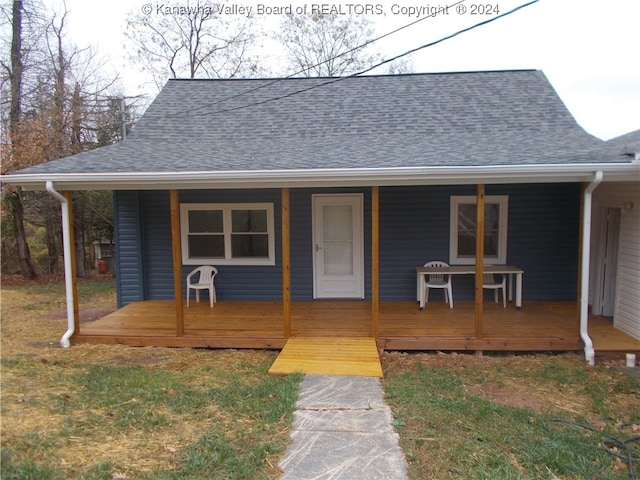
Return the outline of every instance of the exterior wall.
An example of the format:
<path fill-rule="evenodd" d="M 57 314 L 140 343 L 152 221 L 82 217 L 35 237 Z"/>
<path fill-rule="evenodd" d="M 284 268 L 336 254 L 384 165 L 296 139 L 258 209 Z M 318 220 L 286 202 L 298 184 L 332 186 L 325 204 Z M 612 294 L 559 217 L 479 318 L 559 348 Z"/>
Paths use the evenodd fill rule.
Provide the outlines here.
<path fill-rule="evenodd" d="M 148 191 L 141 192 L 140 199 L 142 212 L 143 246 L 143 261 L 142 266 L 144 274 L 144 299 L 153 299 L 174 298 L 171 234 L 170 204 L 169 191 Z"/>
<path fill-rule="evenodd" d="M 613 182 L 601 184 L 594 192 L 593 197 L 594 212 L 601 207 L 621 208 L 616 284 L 614 326 L 635 338 L 640 339 L 640 193 L 640 182 Z M 592 226 L 592 247 L 598 248 L 598 238 L 597 234 L 603 227 L 601 220 L 596 217 Z M 593 290 L 594 275 L 590 277 L 590 290 Z M 629 210 L 622 207 L 630 202 L 634 204 Z"/>
<path fill-rule="evenodd" d="M 274 203 L 275 256 L 276 262 L 274 266 L 240 266 L 226 265 L 216 266 L 218 273 L 215 282 L 217 297 L 223 299 L 238 299 L 269 300 L 282 298 L 281 223 L 281 192 L 278 188 L 268 190 L 219 190 L 197 191 L 181 191 L 179 197 L 180 203 Z M 186 292 L 186 275 L 196 266 L 188 265 L 182 267 L 183 291 Z M 169 279 L 171 286 L 171 298 L 173 298 L 173 279 L 171 275 Z"/>
<path fill-rule="evenodd" d="M 114 218 L 115 262 L 117 298 L 117 304 L 119 308 L 129 303 L 144 299 L 142 263 L 141 263 L 143 247 L 142 241 L 142 228 L 140 220 L 140 213 L 139 192 L 114 192 Z"/>
<path fill-rule="evenodd" d="M 523 284 L 523 300 L 571 300 L 576 299 L 578 254 L 580 186 L 576 184 L 546 184 L 542 185 L 487 185 L 485 195 L 509 195 L 507 263 L 524 269 Z M 389 187 L 380 190 L 380 296 L 382 300 L 401 299 L 408 300 L 415 299 L 415 267 L 432 260 L 449 261 L 450 195 L 476 195 L 476 186 L 429 186 L 425 187 Z M 474 299 L 474 276 L 461 275 L 453 278 L 453 299 Z"/>
<path fill-rule="evenodd" d="M 504 186 L 496 193 L 509 194 L 509 238 L 507 263 L 521 267 L 524 271 L 523 300 L 577 300 L 580 230 L 580 212 L 581 190 L 579 184 L 556 184 L 524 185 Z M 493 193 L 493 189 L 487 186 L 487 194 Z"/>
<path fill-rule="evenodd" d="M 517 185 L 487 186 L 486 195 L 509 195 L 508 248 L 507 262 L 524 269 L 523 300 L 571 300 L 576 298 L 578 253 L 580 187 L 576 184 L 546 184 L 542 185 Z M 449 208 L 451 195 L 475 195 L 475 186 L 427 186 L 423 187 L 380 187 L 380 299 L 385 300 L 416 300 L 416 267 L 434 259 L 449 260 Z M 118 296 L 120 305 L 143 299 L 173 298 L 173 282 L 169 206 L 169 195 L 167 191 L 115 192 L 118 209 Z M 216 288 L 219 299 L 282 299 L 281 260 L 281 190 L 180 191 L 180 203 L 212 203 L 273 202 L 275 217 L 276 266 L 219 266 Z M 290 189 L 291 246 L 291 291 L 293 300 L 310 300 L 313 295 L 312 193 L 364 193 L 365 297 L 371 297 L 371 201 L 370 188 L 344 189 Z M 473 276 L 458 276 L 454 282 L 454 299 L 473 299 Z M 186 276 L 193 266 L 182 266 L 183 290 Z"/>
<path fill-rule="evenodd" d="M 116 233 L 118 306 L 123 306 L 133 301 L 174 298 L 169 191 L 119 192 L 114 192 L 116 208 Z M 220 298 L 235 299 L 279 299 L 282 295 L 281 262 L 281 199 L 279 190 L 259 190 L 253 191 L 218 190 L 214 191 L 181 191 L 179 197 L 180 203 L 218 203 L 233 202 L 238 203 L 273 202 L 276 240 L 276 266 L 217 266 L 219 272 L 216 278 L 216 293 Z M 186 276 L 195 266 L 185 264 L 182 268 L 183 291 L 186 296 Z"/>
<path fill-rule="evenodd" d="M 371 292 L 371 188 L 351 189 L 294 189 L 290 190 L 291 258 L 291 294 L 292 300 L 311 300 L 313 296 L 313 249 L 312 226 L 312 194 L 349 193 L 363 193 L 364 246 L 365 298 L 370 298 Z"/>

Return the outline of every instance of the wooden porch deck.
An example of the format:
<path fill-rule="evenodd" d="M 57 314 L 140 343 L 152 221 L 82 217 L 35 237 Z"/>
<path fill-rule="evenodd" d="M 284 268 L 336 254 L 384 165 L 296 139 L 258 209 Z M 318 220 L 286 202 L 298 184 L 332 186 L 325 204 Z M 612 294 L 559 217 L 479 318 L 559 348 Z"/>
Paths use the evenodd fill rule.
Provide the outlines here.
<path fill-rule="evenodd" d="M 527 302 L 520 311 L 509 304 L 505 310 L 501 304 L 485 303 L 483 318 L 483 335 L 475 339 L 474 302 L 458 301 L 452 310 L 443 302 L 430 302 L 424 310 L 419 310 L 415 301 L 380 302 L 379 329 L 377 339 L 378 347 L 388 350 L 501 351 L 576 351 L 584 348 L 580 337 L 576 302 Z M 135 302 L 92 322 L 82 324 L 71 341 L 78 343 L 122 344 L 134 346 L 149 346 L 282 349 L 286 342 L 284 327 L 282 303 L 277 301 L 221 301 L 211 310 L 207 301 L 184 308 L 184 335 L 176 336 L 175 303 L 171 300 Z M 371 303 L 367 301 L 306 301 L 291 303 L 291 337 L 372 337 Z M 610 320 L 592 315 L 589 330 L 597 355 L 631 353 L 640 354 L 640 342 L 613 327 Z"/>

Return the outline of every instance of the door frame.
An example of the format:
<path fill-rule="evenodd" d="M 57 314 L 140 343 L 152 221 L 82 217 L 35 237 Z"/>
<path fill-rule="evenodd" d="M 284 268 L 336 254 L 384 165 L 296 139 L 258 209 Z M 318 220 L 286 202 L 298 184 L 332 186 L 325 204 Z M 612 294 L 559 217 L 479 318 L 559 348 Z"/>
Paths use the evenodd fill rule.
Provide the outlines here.
<path fill-rule="evenodd" d="M 364 193 L 339 193 L 337 194 L 312 194 L 312 239 L 313 299 L 365 299 L 364 225 Z M 331 205 L 351 205 L 353 213 L 352 231 L 353 237 L 353 268 L 354 276 L 352 280 L 353 291 L 343 295 L 326 295 L 320 287 L 322 271 L 322 252 L 319 243 L 322 239 L 318 238 L 322 231 L 322 206 Z"/>

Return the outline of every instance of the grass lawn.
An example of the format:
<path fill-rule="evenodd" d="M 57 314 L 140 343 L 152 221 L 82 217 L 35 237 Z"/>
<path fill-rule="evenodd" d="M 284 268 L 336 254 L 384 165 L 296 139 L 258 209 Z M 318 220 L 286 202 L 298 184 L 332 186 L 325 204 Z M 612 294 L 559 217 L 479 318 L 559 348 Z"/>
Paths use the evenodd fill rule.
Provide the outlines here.
<path fill-rule="evenodd" d="M 588 367 L 578 354 L 550 355 L 507 355 L 478 357 L 472 354 L 423 354 L 409 355 L 392 352 L 385 354 L 385 390 L 413 479 L 632 479 L 640 477 L 640 378 L 629 375 L 621 361 L 600 362 L 597 367 Z"/>
<path fill-rule="evenodd" d="M 277 463 L 287 445 L 300 376 L 272 377 L 266 373 L 278 353 L 274 351 L 137 348 L 118 346 L 81 345 L 61 350 L 58 341 L 66 329 L 64 287 L 59 281 L 48 284 L 2 282 L 2 378 L 1 401 L 2 479 L 270 479 L 279 477 Z M 427 353 L 409 354 L 388 351 L 381 356 L 385 377 L 383 383 L 412 479 L 626 479 L 640 477 L 640 379 L 629 374 L 620 361 L 600 362 L 595 368 L 587 367 L 579 354 L 483 356 Z M 81 322 L 94 319 L 115 308 L 113 281 L 82 281 L 79 286 Z"/>
<path fill-rule="evenodd" d="M 66 329 L 64 290 L 61 284 L 13 286 L 2 284 L 2 479 L 265 479 L 279 476 L 277 462 L 289 441 L 289 427 L 297 396 L 300 376 L 272 377 L 267 373 L 278 352 L 149 348 L 81 345 L 62 350 L 57 342 Z M 80 283 L 81 317 L 107 311 L 115 304 L 113 282 Z"/>

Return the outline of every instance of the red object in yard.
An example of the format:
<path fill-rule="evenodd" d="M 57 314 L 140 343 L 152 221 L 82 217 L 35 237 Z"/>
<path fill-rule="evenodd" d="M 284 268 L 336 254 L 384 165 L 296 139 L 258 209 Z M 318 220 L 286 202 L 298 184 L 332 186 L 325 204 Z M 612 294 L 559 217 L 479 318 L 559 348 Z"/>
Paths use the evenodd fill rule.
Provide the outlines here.
<path fill-rule="evenodd" d="M 98 270 L 100 274 L 104 274 L 107 272 L 107 268 L 106 261 L 101 259 L 102 260 L 98 260 Z"/>

